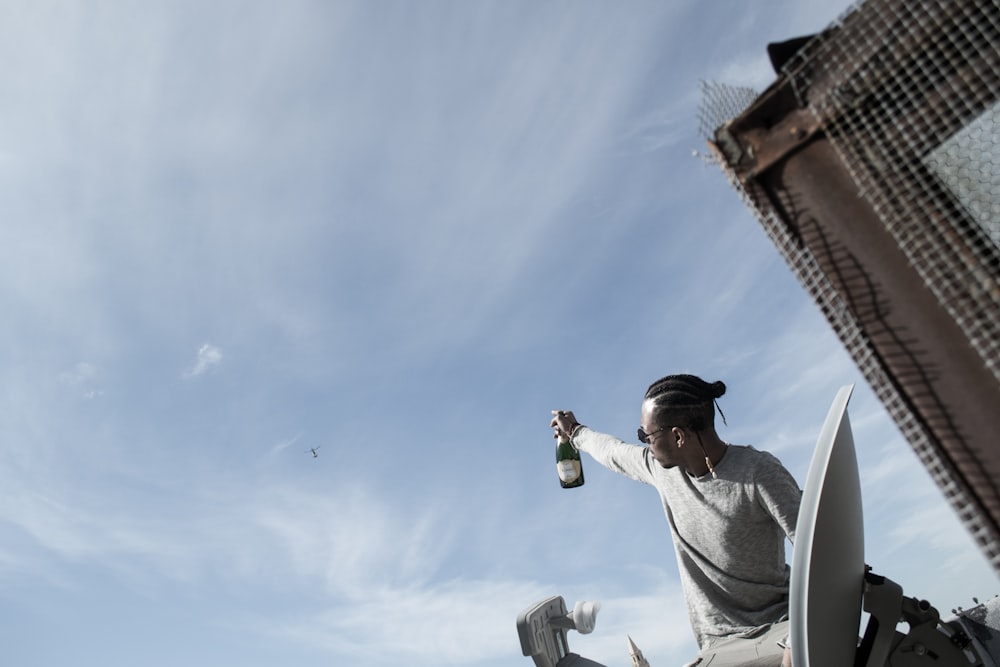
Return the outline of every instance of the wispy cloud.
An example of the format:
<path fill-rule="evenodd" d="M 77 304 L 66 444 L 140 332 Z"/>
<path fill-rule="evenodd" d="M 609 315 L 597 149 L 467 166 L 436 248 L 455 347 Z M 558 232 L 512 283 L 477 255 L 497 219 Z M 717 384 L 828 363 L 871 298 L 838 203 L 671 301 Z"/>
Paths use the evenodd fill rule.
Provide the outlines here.
<path fill-rule="evenodd" d="M 193 378 L 202 375 L 218 366 L 222 360 L 222 353 L 221 349 L 213 345 L 205 343 L 201 346 L 197 353 L 197 358 L 193 366 L 185 370 L 183 374 L 185 378 Z"/>
<path fill-rule="evenodd" d="M 119 511 L 72 506 L 65 499 L 28 492 L 6 498 L 0 519 L 21 526 L 44 552 L 44 558 L 27 558 L 57 567 L 60 560 L 89 564 L 117 574 L 119 580 L 143 587 L 160 580 L 187 587 L 207 577 L 239 581 L 241 588 L 261 588 L 261 571 L 280 576 L 284 586 L 297 590 L 324 589 L 327 607 L 284 624 L 271 617 L 252 620 L 269 633 L 312 644 L 326 651 L 364 656 L 376 646 L 388 662 L 410 656 L 456 664 L 509 654 L 514 643 L 513 618 L 525 606 L 549 593 L 532 581 L 441 578 L 439 568 L 450 549 L 452 530 L 439 510 L 389 507 L 374 494 L 357 487 L 326 494 L 308 494 L 286 487 L 272 487 L 253 494 L 231 488 L 190 499 L 188 507 L 178 513 L 162 510 L 158 516 Z M 11 568 L 26 555 L 0 553 L 0 569 Z"/>
<path fill-rule="evenodd" d="M 291 438 L 279 441 L 271 447 L 270 453 L 273 455 L 281 452 L 300 441 L 304 434 L 300 432 Z"/>
<path fill-rule="evenodd" d="M 75 561 L 88 560 L 114 568 L 121 563 L 147 570 L 151 576 L 186 579 L 218 569 L 236 575 L 257 573 L 263 569 L 280 569 L 310 588 L 319 583 L 334 597 L 361 595 L 367 588 L 388 585 L 403 587 L 437 576 L 439 566 L 452 545 L 454 532 L 445 508 L 429 498 L 420 506 L 400 507 L 388 504 L 366 486 L 344 484 L 324 492 L 303 492 L 291 486 L 269 484 L 262 487 L 190 481 L 184 503 L 156 504 L 151 493 L 146 496 L 146 506 L 132 509 L 112 490 L 97 500 L 68 489 L 45 493 L 12 479 L 6 484 L 0 519 L 32 536 L 36 545 L 49 555 Z M 128 486 L 125 479 L 115 486 Z"/>
<path fill-rule="evenodd" d="M 495 580 L 452 580 L 433 587 L 385 588 L 372 589 L 343 606 L 330 607 L 317 613 L 298 617 L 276 627 L 272 624 L 267 630 L 294 641 L 311 644 L 337 655 L 349 655 L 366 664 L 396 664 L 408 662 L 460 665 L 474 664 L 483 660 L 518 656 L 515 622 L 517 614 L 533 602 L 551 594 L 543 587 L 533 582 Z"/>

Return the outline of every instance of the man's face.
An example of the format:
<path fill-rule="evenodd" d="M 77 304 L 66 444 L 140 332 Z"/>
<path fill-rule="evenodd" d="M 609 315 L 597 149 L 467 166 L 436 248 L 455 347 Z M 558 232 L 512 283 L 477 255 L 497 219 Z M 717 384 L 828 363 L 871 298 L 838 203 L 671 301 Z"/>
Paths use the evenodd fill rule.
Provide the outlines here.
<path fill-rule="evenodd" d="M 654 421 L 652 414 L 652 401 L 644 401 L 642 406 L 640 424 L 643 431 L 648 434 L 647 443 L 654 459 L 664 468 L 671 468 L 676 466 L 681 462 L 679 456 L 680 450 L 675 441 L 672 430 L 668 428 L 661 430 L 661 426 Z"/>

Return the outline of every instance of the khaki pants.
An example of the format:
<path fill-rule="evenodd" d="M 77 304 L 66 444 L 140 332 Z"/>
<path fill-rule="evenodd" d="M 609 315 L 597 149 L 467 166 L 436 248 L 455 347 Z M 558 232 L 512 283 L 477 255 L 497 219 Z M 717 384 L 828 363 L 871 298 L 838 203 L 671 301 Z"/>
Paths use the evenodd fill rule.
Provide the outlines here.
<path fill-rule="evenodd" d="M 739 637 L 725 640 L 701 652 L 696 660 L 686 667 L 711 667 L 777 667 L 781 665 L 785 647 L 788 641 L 789 629 L 789 621 L 784 621 L 761 629 L 760 633 L 747 637 Z"/>

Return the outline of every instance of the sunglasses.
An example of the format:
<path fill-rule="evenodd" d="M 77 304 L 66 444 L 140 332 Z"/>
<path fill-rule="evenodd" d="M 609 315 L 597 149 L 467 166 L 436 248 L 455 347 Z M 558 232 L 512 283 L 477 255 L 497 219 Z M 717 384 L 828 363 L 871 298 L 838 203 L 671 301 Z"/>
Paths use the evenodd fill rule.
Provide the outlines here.
<path fill-rule="evenodd" d="M 649 438 L 656 434 L 661 432 L 667 428 L 661 428 L 653 432 L 649 433 L 645 432 L 641 426 L 637 430 L 637 434 L 639 442 L 645 444 L 649 444 Z"/>

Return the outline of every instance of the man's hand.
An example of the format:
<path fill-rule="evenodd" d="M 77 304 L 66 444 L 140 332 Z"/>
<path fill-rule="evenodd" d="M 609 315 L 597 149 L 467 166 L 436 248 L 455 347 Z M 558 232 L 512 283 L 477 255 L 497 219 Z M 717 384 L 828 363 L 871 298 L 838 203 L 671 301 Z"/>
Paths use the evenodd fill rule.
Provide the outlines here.
<path fill-rule="evenodd" d="M 549 425 L 554 429 L 554 438 L 558 438 L 560 433 L 566 435 L 567 437 L 571 436 L 573 431 L 579 424 L 572 411 L 554 410 L 552 412 L 553 417 Z"/>

